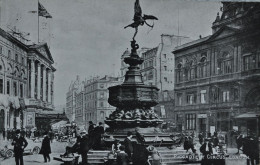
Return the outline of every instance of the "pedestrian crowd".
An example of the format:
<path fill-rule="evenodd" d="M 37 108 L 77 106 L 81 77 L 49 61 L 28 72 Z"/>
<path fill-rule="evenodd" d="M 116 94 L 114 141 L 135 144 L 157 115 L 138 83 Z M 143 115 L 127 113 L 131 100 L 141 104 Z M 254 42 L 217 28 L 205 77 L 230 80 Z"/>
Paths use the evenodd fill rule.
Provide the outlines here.
<path fill-rule="evenodd" d="M 46 132 L 45 130 L 41 129 L 40 130 L 36 129 L 27 129 L 23 128 L 19 129 L 13 128 L 14 129 L 9 129 L 7 130 L 3 129 L 2 132 L 3 139 L 7 139 L 9 141 L 13 140 L 16 136 L 16 130 L 20 130 L 21 137 L 22 136 L 28 138 L 28 139 L 35 138 L 43 137 L 45 132 Z M 54 134 L 52 130 L 51 129 L 49 133 L 48 133 L 51 139 L 53 140 L 54 136 Z"/>

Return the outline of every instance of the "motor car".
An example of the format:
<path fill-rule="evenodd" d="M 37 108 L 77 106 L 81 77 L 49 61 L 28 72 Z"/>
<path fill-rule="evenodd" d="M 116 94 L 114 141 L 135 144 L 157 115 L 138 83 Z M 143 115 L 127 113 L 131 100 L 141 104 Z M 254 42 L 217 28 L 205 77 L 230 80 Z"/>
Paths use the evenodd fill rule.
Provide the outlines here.
<path fill-rule="evenodd" d="M 25 156 L 27 154 L 39 154 L 40 150 L 40 147 L 41 143 L 36 143 L 31 140 L 28 140 L 28 144 L 26 148 L 25 147 L 24 152 Z M 13 149 L 14 147 L 10 144 L 6 145 L 3 150 L 2 148 L 1 150 L 1 155 L 6 158 L 9 158 L 14 156 L 14 153 Z"/>

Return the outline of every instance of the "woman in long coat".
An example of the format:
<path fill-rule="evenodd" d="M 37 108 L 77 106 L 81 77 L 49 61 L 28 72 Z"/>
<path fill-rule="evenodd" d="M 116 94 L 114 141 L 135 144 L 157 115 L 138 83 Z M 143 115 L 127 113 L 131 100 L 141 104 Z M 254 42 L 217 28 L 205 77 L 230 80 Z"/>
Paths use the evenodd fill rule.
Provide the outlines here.
<path fill-rule="evenodd" d="M 50 161 L 50 157 L 49 154 L 51 153 L 50 140 L 50 139 L 47 134 L 49 133 L 45 132 L 43 137 L 44 137 L 43 141 L 42 142 L 42 146 L 40 152 L 40 154 L 43 154 L 44 159 L 44 163 L 45 161 L 46 163 L 48 158 L 48 161 Z"/>

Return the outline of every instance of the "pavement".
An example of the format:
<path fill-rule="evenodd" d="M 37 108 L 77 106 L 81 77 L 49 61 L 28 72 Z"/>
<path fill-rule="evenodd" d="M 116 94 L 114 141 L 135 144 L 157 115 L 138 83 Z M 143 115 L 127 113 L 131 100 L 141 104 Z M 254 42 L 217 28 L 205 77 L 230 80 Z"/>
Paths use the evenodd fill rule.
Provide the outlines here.
<path fill-rule="evenodd" d="M 59 142 L 53 141 L 55 142 L 51 143 L 52 154 L 50 154 L 51 160 L 50 162 L 44 163 L 44 160 L 42 155 L 25 155 L 24 158 L 24 165 L 35 165 L 39 164 L 54 165 L 60 165 L 63 163 L 52 159 L 54 158 L 52 157 L 58 156 L 59 158 L 59 155 L 64 153 L 65 151 L 65 147 L 72 144 L 65 142 Z M 242 158 L 243 154 L 236 154 L 237 150 L 236 148 L 228 148 L 227 150 L 227 154 L 229 154 L 231 159 L 226 159 L 225 161 L 226 165 L 246 165 L 246 159 Z M 15 159 L 13 158 L 11 158 L 3 160 L 3 158 L 0 158 L 0 165 L 15 165 Z M 10 142 L 5 142 L 1 141 L 1 146 L 3 146 L 5 144 L 10 144 Z M 41 147 L 41 142 L 35 145 L 37 145 Z M 196 146 L 197 150 L 200 146 Z M 33 143 L 34 142 L 28 141 L 29 143 Z"/>

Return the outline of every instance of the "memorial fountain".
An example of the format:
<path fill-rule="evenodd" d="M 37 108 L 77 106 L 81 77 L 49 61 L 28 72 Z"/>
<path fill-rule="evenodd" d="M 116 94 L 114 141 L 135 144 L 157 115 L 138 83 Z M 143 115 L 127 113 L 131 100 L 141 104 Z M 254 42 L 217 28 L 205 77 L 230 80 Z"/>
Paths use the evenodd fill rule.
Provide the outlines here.
<path fill-rule="evenodd" d="M 124 58 L 124 62 L 129 65 L 128 70 L 125 75 L 124 82 L 120 85 L 113 86 L 109 88 L 109 98 L 108 100 L 109 104 L 116 107 L 116 109 L 105 121 L 109 128 L 106 132 L 105 141 L 108 143 L 112 143 L 116 139 L 121 141 L 125 138 L 128 131 L 131 131 L 135 135 L 133 140 L 139 143 L 147 145 L 151 144 L 155 146 L 168 146 L 173 145 L 173 141 L 169 134 L 163 133 L 159 127 L 163 120 L 159 119 L 158 115 L 154 112 L 153 107 L 158 104 L 158 93 L 159 89 L 155 86 L 151 85 L 145 85 L 142 79 L 142 74 L 141 76 L 139 65 L 141 65 L 144 60 L 137 53 L 139 46 L 135 41 L 135 37 L 138 31 L 138 27 L 145 24 L 151 27 L 154 25 L 150 25 L 145 21 L 149 19 L 156 20 L 158 19 L 154 16 L 148 15 L 142 15 L 142 11 L 138 0 L 136 0 L 135 5 L 135 9 L 134 22 L 124 28 L 130 27 L 135 28 L 135 33 L 131 42 L 131 52 L 130 56 Z"/>

